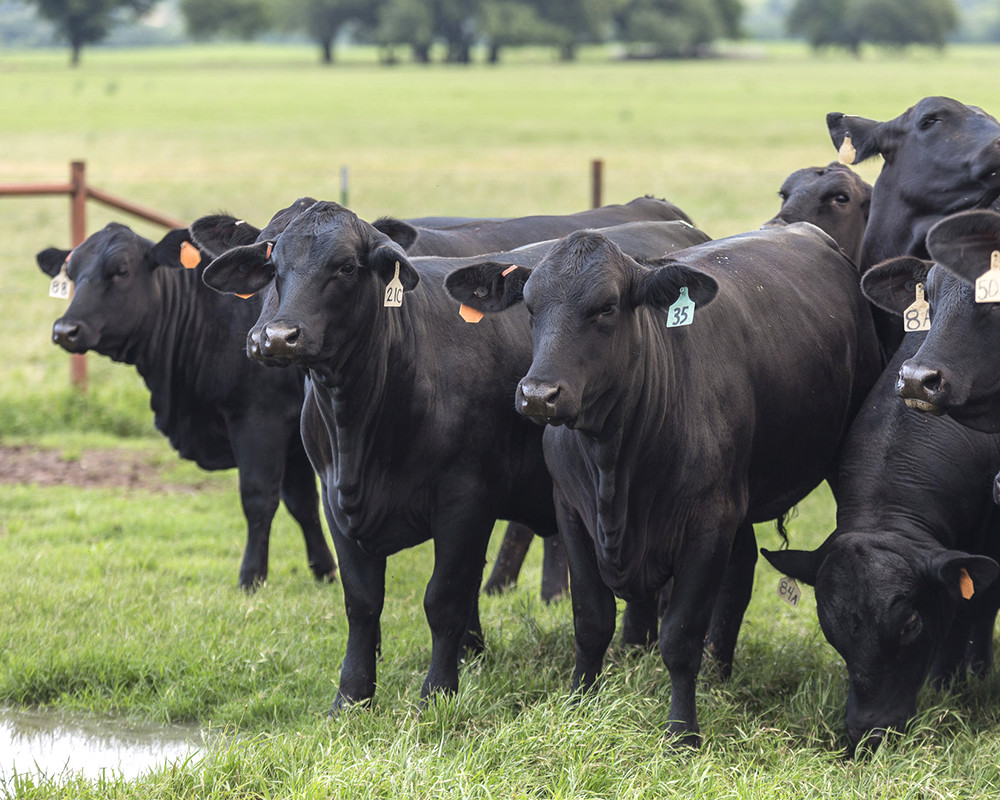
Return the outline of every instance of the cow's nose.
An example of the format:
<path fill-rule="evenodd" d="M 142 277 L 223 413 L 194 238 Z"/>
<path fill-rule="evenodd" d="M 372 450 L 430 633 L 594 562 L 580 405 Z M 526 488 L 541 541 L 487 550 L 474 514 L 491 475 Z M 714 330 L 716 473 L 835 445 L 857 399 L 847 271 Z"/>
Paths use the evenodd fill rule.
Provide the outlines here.
<path fill-rule="evenodd" d="M 294 354 L 300 338 L 301 330 L 299 326 L 276 323 L 270 323 L 265 326 L 259 342 L 261 354 L 266 357 L 287 357 Z"/>
<path fill-rule="evenodd" d="M 257 359 L 261 358 L 261 347 L 260 343 L 261 339 L 261 330 L 258 328 L 253 328 L 249 333 L 247 339 L 247 352 L 249 357 Z"/>
<path fill-rule="evenodd" d="M 554 417 L 556 413 L 556 404 L 562 391 L 558 384 L 525 378 L 519 384 L 517 394 L 517 410 L 526 416 L 539 417 Z"/>
<path fill-rule="evenodd" d="M 950 393 L 948 384 L 941 371 L 907 361 L 901 366 L 897 379 L 896 389 L 899 396 L 904 399 L 911 408 L 932 413 L 942 414 Z"/>
<path fill-rule="evenodd" d="M 73 345 L 79 337 L 80 331 L 80 327 L 78 323 L 60 319 L 54 323 L 52 336 L 53 342 L 61 346 Z"/>

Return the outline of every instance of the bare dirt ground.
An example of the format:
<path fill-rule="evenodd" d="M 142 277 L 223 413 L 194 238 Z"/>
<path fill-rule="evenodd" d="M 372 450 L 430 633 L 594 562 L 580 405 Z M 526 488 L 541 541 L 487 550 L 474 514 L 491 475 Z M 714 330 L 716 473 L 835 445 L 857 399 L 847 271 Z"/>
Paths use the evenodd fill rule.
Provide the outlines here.
<path fill-rule="evenodd" d="M 112 449 L 90 449 L 83 451 L 79 458 L 65 458 L 58 450 L 37 448 L 29 445 L 0 445 L 0 484 L 32 484 L 40 486 L 67 486 L 115 488 L 127 488 L 148 491 L 177 492 L 196 491 L 205 484 L 169 482 L 163 478 L 167 468 L 157 462 L 157 456 L 148 452 Z"/>

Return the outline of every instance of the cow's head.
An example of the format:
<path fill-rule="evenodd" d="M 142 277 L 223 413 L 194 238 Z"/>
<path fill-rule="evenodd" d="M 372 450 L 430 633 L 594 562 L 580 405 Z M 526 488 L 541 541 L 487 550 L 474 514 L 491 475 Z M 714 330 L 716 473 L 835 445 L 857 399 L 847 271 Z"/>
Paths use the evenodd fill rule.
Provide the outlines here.
<path fill-rule="evenodd" d="M 966 426 L 992 433 L 1000 433 L 1000 214 L 987 210 L 974 210 L 951 216 L 936 224 L 928 235 L 927 246 L 935 265 L 924 279 L 931 310 L 931 329 L 917 352 L 901 365 L 896 390 L 911 408 L 936 414 L 947 413 Z M 897 314 L 907 302 L 903 287 L 910 275 L 905 262 L 894 267 L 892 263 L 880 265 L 866 275 L 864 285 L 888 302 L 887 297 L 898 297 L 892 308 Z M 927 272 L 927 261 L 909 265 L 914 279 Z"/>
<path fill-rule="evenodd" d="M 870 211 L 872 187 L 846 166 L 834 162 L 825 167 L 811 167 L 797 170 L 786 178 L 779 191 L 781 207 L 777 215 L 762 226 L 771 227 L 798 222 L 809 222 L 815 224 L 837 241 L 843 251 L 857 263 L 860 257 L 861 245 Z"/>
<path fill-rule="evenodd" d="M 262 314 L 248 335 L 248 354 L 265 363 L 279 365 L 293 363 L 311 367 L 346 355 L 364 336 L 363 332 L 373 313 L 381 312 L 386 288 L 397 272 L 405 292 L 416 287 L 419 278 L 399 244 L 340 205 L 330 202 L 314 202 L 305 207 L 294 205 L 282 211 L 259 233 L 254 243 L 231 249 L 218 257 L 205 269 L 204 280 L 209 286 L 223 293 L 249 294 L 264 291 Z"/>
<path fill-rule="evenodd" d="M 64 315 L 53 325 L 53 341 L 70 352 L 79 353 L 94 350 L 119 361 L 132 361 L 140 338 L 137 334 L 153 319 L 159 301 L 155 281 L 156 270 L 198 266 L 208 259 L 193 245 L 187 229 L 173 230 L 157 243 L 140 236 L 124 225 L 111 222 L 71 251 L 51 247 L 37 254 L 37 263 L 45 274 L 55 278 L 65 266 L 67 276 L 74 284 L 73 298 Z"/>
<path fill-rule="evenodd" d="M 517 411 L 540 422 L 566 426 L 599 435 L 610 412 L 619 400 L 638 356 L 639 318 L 644 306 L 664 311 L 677 300 L 683 287 L 699 308 L 713 300 L 718 286 L 711 276 L 672 260 L 655 268 L 643 267 L 600 232 L 583 230 L 558 241 L 534 270 L 489 262 L 457 270 L 447 277 L 446 288 L 457 300 L 482 312 L 495 312 L 523 300 L 530 315 L 533 334 L 533 360 L 530 370 L 518 384 L 515 400 Z"/>
<path fill-rule="evenodd" d="M 1000 194 L 1000 123 L 982 110 L 945 97 L 926 97 L 896 118 L 883 122 L 835 112 L 827 115 L 828 128 L 833 142 L 840 152 L 842 163 L 855 164 L 880 154 L 885 163 L 874 189 L 871 224 L 866 235 L 863 269 L 887 257 L 906 254 L 925 257 L 924 240 L 930 226 L 943 216 L 963 210 L 988 207 Z"/>
<path fill-rule="evenodd" d="M 1000 571 L 1000 566 L 988 557 L 917 543 L 897 533 L 834 532 L 816 551 L 761 551 L 765 557 L 780 573 L 814 586 L 819 620 L 826 638 L 846 662 L 850 682 L 845 722 L 852 748 L 867 735 L 874 746 L 887 730 L 901 730 L 916 713 L 917 694 L 929 672 L 932 661 L 961 602 L 987 588 Z"/>

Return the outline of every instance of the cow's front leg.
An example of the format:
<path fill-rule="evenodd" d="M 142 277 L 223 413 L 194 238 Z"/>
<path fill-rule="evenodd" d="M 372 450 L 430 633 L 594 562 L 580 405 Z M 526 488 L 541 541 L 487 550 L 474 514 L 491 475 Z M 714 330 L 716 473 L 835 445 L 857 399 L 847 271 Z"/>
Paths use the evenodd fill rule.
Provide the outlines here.
<path fill-rule="evenodd" d="M 376 659 L 380 643 L 380 616 L 384 605 L 386 559 L 368 556 L 351 540 L 338 533 L 328 513 L 328 519 L 340 569 L 348 627 L 348 636 L 345 654 L 342 664 L 339 687 L 330 714 L 335 714 L 349 704 L 367 702 L 374 696 L 376 682 Z"/>
<path fill-rule="evenodd" d="M 695 686 L 703 655 L 704 643 L 720 586 L 720 578 L 726 568 L 730 553 L 730 544 L 737 525 L 734 521 L 727 526 L 690 525 L 685 533 L 688 544 L 675 571 L 673 590 L 660 627 L 660 653 L 671 679 L 671 703 L 666 732 L 677 744 L 695 746 L 700 745 L 700 730 L 696 713 Z M 728 529 L 728 534 L 717 533 Z"/>
<path fill-rule="evenodd" d="M 575 512 L 557 500 L 557 519 L 569 566 L 576 658 L 572 681 L 572 692 L 585 692 L 593 687 L 602 668 L 605 655 L 614 634 L 617 612 L 614 594 L 600 576 L 593 540 Z"/>
<path fill-rule="evenodd" d="M 462 642 L 481 641 L 481 630 L 470 631 L 470 625 L 478 626 L 478 594 L 493 519 L 466 505 L 461 509 L 442 514 L 435 526 L 434 543 L 435 561 L 432 575 L 425 592 L 424 607 L 432 637 L 431 663 L 421 691 L 423 701 L 436 692 L 454 693 L 458 687 L 458 664 Z"/>
<path fill-rule="evenodd" d="M 737 531 L 718 597 L 715 604 L 705 645 L 706 652 L 716 662 L 722 679 L 727 679 L 731 676 L 733 658 L 739 631 L 752 593 L 754 572 L 758 552 L 752 523 L 744 521 Z"/>

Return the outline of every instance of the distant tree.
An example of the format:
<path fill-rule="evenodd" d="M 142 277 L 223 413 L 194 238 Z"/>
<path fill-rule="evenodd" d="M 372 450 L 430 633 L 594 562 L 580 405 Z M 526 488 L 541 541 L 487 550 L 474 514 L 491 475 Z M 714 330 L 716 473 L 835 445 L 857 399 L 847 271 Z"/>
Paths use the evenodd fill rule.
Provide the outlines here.
<path fill-rule="evenodd" d="M 624 41 L 633 45 L 633 53 L 662 57 L 691 57 L 696 55 L 701 47 L 726 34 L 727 28 L 719 9 L 713 0 L 632 0 L 620 16 L 621 22 L 620 36 Z"/>
<path fill-rule="evenodd" d="M 476 38 L 476 20 L 481 0 L 424 0 L 432 6 L 435 22 L 435 34 L 445 41 L 446 49 L 445 61 L 466 64 L 471 63 L 471 50 Z"/>
<path fill-rule="evenodd" d="M 189 34 L 195 39 L 204 39 L 221 34 L 249 40 L 274 26 L 274 22 L 268 10 L 266 0 L 181 0 L 180 8 L 185 20 Z"/>
<path fill-rule="evenodd" d="M 554 44 L 559 41 L 560 31 L 556 26 L 542 19 L 535 4 L 518 0 L 483 0 L 480 6 L 477 28 L 488 45 L 488 63 L 498 63 L 501 48 L 531 44 Z"/>
<path fill-rule="evenodd" d="M 282 26 L 288 29 L 300 30 L 319 45 L 321 50 L 321 59 L 324 64 L 332 64 L 334 60 L 334 44 L 337 36 L 347 23 L 354 22 L 367 29 L 374 29 L 379 13 L 380 7 L 384 5 L 384 0 L 284 0 L 280 15 L 283 21 Z"/>
<path fill-rule="evenodd" d="M 558 47 L 560 59 L 566 61 L 575 60 L 577 45 L 588 42 L 599 41 L 605 36 L 617 13 L 629 0 L 536 0 L 538 10 L 542 19 L 551 24 L 556 34 L 554 44 Z"/>
<path fill-rule="evenodd" d="M 383 60 L 389 62 L 395 61 L 394 45 L 406 45 L 412 48 L 414 61 L 427 64 L 430 60 L 430 52 L 434 37 L 434 19 L 432 10 L 428 4 L 422 0 L 388 0 L 379 9 L 377 24 L 375 30 L 375 38 L 384 50 Z"/>
<path fill-rule="evenodd" d="M 149 11 L 156 0 L 29 0 L 38 10 L 41 16 L 54 23 L 58 31 L 69 43 L 71 50 L 71 66 L 78 66 L 83 46 L 101 41 L 105 38 L 114 22 L 123 14 L 132 14 L 139 16 Z"/>
<path fill-rule="evenodd" d="M 912 44 L 922 44 L 943 48 L 948 34 L 958 25 L 958 12 L 954 0 L 796 0 L 787 18 L 787 27 L 790 33 L 804 36 L 814 49 L 831 46 L 846 48 L 857 54 L 863 42 L 892 47 L 905 47 Z"/>

